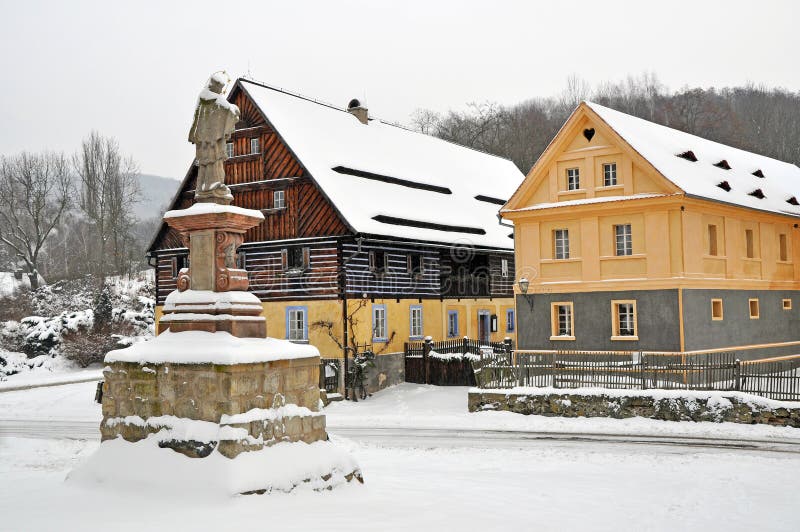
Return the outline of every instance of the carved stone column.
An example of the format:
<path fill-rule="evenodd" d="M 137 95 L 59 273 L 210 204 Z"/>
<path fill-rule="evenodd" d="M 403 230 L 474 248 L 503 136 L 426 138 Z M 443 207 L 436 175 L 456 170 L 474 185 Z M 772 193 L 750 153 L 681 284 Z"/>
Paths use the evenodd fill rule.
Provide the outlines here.
<path fill-rule="evenodd" d="M 261 212 L 210 203 L 199 203 L 187 209 L 168 212 L 165 216 L 166 223 L 180 232 L 185 245 L 189 248 L 189 267 L 180 270 L 177 282 L 178 291 L 169 295 L 165 303 L 163 315 L 158 324 L 158 334 L 168 329 L 174 332 L 197 330 L 212 332 L 225 331 L 239 337 L 266 337 L 266 323 L 262 315 L 262 306 L 257 297 L 247 291 L 249 284 L 246 270 L 237 268 L 238 257 L 237 250 L 243 241 L 245 231 L 263 221 Z"/>

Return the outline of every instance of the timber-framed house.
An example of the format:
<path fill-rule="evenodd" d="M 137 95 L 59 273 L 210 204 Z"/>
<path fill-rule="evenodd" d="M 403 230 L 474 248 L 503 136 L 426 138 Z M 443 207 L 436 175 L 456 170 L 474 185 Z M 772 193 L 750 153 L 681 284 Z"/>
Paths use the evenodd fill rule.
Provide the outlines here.
<path fill-rule="evenodd" d="M 250 290 L 263 301 L 269 336 L 316 344 L 323 357 L 342 358 L 344 345 L 369 344 L 378 355 L 402 352 L 404 342 L 430 336 L 437 340 L 467 336 L 489 342 L 515 336 L 513 227 L 499 222 L 498 211 L 525 177 L 510 161 L 369 117 L 367 108 L 356 99 L 343 109 L 247 79 L 237 79 L 227 98 L 241 109 L 241 119 L 227 148 L 226 181 L 234 196 L 233 204 L 263 212 L 266 220 L 248 232 L 238 252 L 238 262 L 249 271 Z M 176 288 L 176 278 L 188 255 L 178 235 L 163 224 L 147 252 L 157 274 L 158 315 L 167 295 Z M 192 165 L 169 208 L 185 208 L 193 202 L 196 168 Z M 378 364 L 387 384 L 400 379 L 403 357 L 393 356 Z"/>

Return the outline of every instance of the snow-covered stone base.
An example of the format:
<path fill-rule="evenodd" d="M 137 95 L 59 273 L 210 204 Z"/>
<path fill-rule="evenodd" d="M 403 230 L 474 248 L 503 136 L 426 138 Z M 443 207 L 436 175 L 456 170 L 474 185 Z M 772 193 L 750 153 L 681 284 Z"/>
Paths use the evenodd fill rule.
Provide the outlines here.
<path fill-rule="evenodd" d="M 739 392 L 698 391 L 682 390 L 622 390 L 591 388 L 576 389 L 534 388 L 518 387 L 510 389 L 486 389 L 472 388 L 469 393 L 468 406 L 470 411 L 507 411 L 529 415 L 572 417 L 598 417 L 621 418 L 641 417 L 671 421 L 700 421 L 763 424 L 800 428 L 800 402 L 777 401 Z"/>
<path fill-rule="evenodd" d="M 229 496 L 278 492 L 287 492 L 304 487 L 316 490 L 327 490 L 354 480 L 364 482 L 359 467 L 350 454 L 327 441 L 319 441 L 309 444 L 302 442 L 285 442 L 257 451 L 241 453 L 231 460 L 215 449 L 205 458 L 191 458 L 163 447 L 163 443 L 170 440 L 171 436 L 165 429 L 133 444 L 121 438 L 104 441 L 89 459 L 71 471 L 67 478 L 68 482 L 88 488 L 99 488 L 138 493 L 159 493 L 164 492 L 192 496 Z"/>

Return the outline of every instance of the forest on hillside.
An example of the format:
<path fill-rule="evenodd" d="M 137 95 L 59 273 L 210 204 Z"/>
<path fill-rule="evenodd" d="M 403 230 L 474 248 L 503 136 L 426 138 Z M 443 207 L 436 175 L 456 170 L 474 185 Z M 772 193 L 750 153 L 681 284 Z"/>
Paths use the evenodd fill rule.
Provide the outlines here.
<path fill-rule="evenodd" d="M 506 106 L 491 102 L 469 103 L 466 110 L 438 113 L 425 109 L 417 110 L 412 121 L 412 127 L 422 132 L 477 149 L 511 159 L 523 173 L 527 173 L 577 105 L 583 100 L 589 100 L 625 113 L 732 146 L 800 165 L 800 92 L 752 84 L 736 87 L 714 88 L 687 87 L 670 91 L 652 72 L 637 76 L 631 76 L 620 82 L 606 82 L 593 87 L 576 76 L 570 76 L 562 93 L 549 97 L 532 99 Z"/>

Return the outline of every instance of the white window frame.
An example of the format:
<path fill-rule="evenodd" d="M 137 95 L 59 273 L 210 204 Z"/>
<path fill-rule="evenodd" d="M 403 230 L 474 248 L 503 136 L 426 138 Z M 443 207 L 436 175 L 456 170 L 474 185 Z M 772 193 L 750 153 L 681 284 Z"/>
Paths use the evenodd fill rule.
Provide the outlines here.
<path fill-rule="evenodd" d="M 617 166 L 615 162 L 608 163 L 603 163 L 603 186 L 606 187 L 616 186 L 618 184 L 617 175 Z"/>
<path fill-rule="evenodd" d="M 569 240 L 569 229 L 556 229 L 553 231 L 554 245 L 554 258 L 557 260 L 564 260 L 570 258 Z"/>
<path fill-rule="evenodd" d="M 567 185 L 567 191 L 573 191 L 580 190 L 580 169 L 576 167 L 566 169 Z"/>
<path fill-rule="evenodd" d="M 251 154 L 256 154 L 260 153 L 260 141 L 258 137 L 252 137 L 254 138 L 250 138 L 250 150 Z"/>
<path fill-rule="evenodd" d="M 509 262 L 507 258 L 502 258 L 501 261 L 501 276 L 506 279 L 509 275 Z"/>
<path fill-rule="evenodd" d="M 285 208 L 285 190 L 273 190 L 273 208 L 278 209 Z"/>
<path fill-rule="evenodd" d="M 307 330 L 308 332 L 307 313 L 307 308 L 303 307 L 287 307 L 287 339 L 291 341 L 297 341 L 301 342 L 308 341 Z"/>
<path fill-rule="evenodd" d="M 615 243 L 615 256 L 628 256 L 632 255 L 632 228 L 631 224 L 619 224 L 614 225 Z"/>
<path fill-rule="evenodd" d="M 374 305 L 372 311 L 373 338 L 373 342 L 388 342 L 387 331 L 387 323 L 386 306 L 381 304 L 382 305 Z"/>
<path fill-rule="evenodd" d="M 234 143 L 232 142 L 226 142 L 226 154 L 227 158 L 233 158 L 234 156 Z"/>
<path fill-rule="evenodd" d="M 418 339 L 423 337 L 423 307 L 420 305 L 411 305 L 409 311 L 410 333 L 410 338 Z"/>

